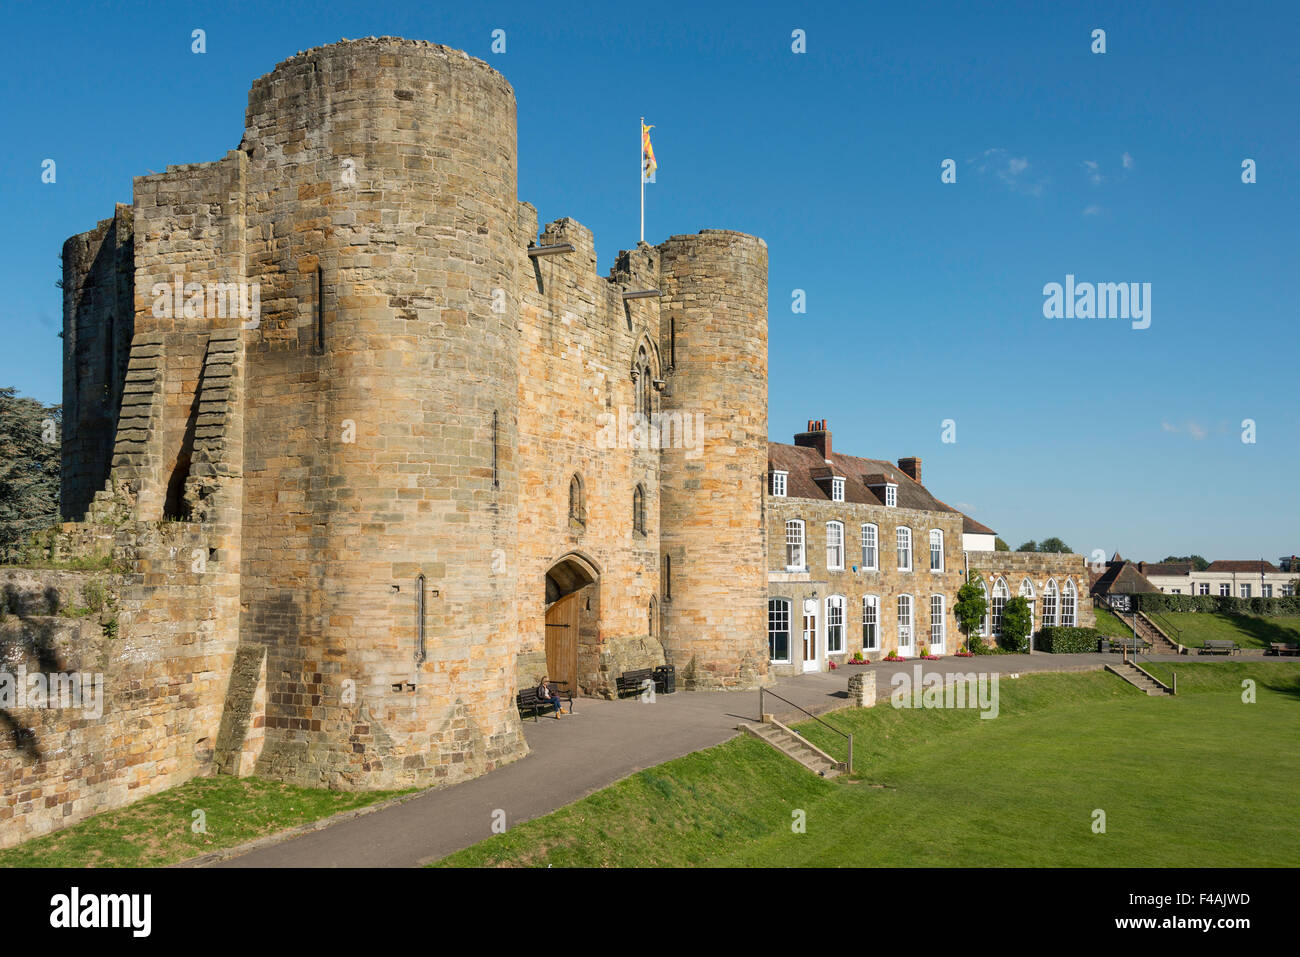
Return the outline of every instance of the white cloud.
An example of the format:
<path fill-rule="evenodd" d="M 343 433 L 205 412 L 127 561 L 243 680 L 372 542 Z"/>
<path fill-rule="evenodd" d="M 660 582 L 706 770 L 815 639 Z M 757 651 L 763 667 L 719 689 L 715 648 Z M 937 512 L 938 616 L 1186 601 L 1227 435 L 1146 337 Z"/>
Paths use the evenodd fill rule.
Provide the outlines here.
<path fill-rule="evenodd" d="M 981 175 L 993 174 L 1012 191 L 1030 195 L 1041 195 L 1047 182 L 1046 178 L 1037 176 L 1031 173 L 1031 164 L 1027 157 L 1012 157 L 1007 150 L 1000 148 L 992 148 L 984 151 L 980 156 L 967 160 L 968 163 L 976 163 L 976 172 Z"/>
<path fill-rule="evenodd" d="M 1121 158 L 1121 162 L 1124 169 L 1132 169 L 1134 165 L 1134 161 L 1132 157 L 1128 152 L 1124 152 Z"/>
<path fill-rule="evenodd" d="M 1188 420 L 1185 425 L 1181 426 L 1172 424 L 1167 421 L 1162 421 L 1161 427 L 1164 431 L 1177 434 L 1187 433 L 1194 441 L 1200 441 L 1207 437 L 1209 431 L 1194 420 Z"/>
<path fill-rule="evenodd" d="M 1083 215 L 1087 217 L 1099 215 L 1102 211 L 1102 207 L 1094 204 L 1086 207 L 1083 211 Z"/>

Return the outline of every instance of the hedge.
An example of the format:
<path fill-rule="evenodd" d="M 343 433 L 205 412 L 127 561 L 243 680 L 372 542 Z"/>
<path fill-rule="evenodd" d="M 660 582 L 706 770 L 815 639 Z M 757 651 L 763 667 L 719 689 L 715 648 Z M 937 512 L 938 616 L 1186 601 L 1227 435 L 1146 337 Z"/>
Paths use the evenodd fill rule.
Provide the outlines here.
<path fill-rule="evenodd" d="M 1300 616 L 1300 596 L 1286 596 L 1241 598 L 1234 596 L 1141 593 L 1131 596 L 1140 610 L 1155 612 L 1195 612 L 1240 615 L 1248 614 L 1268 617 L 1287 616 Z"/>
<path fill-rule="evenodd" d="M 1035 637 L 1035 650 L 1061 654 L 1098 652 L 1102 633 L 1095 628 L 1087 627 L 1076 627 L 1054 626 L 1041 629 Z"/>

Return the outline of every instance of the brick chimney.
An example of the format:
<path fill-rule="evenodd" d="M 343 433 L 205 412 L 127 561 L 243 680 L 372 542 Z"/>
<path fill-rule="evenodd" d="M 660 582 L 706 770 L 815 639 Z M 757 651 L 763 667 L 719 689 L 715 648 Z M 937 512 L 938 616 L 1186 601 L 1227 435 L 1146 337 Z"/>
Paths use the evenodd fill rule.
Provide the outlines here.
<path fill-rule="evenodd" d="M 823 460 L 829 461 L 832 449 L 831 442 L 831 434 L 827 427 L 827 420 L 808 420 L 807 431 L 794 435 L 794 442 L 796 446 L 808 447 L 817 449 Z"/>
<path fill-rule="evenodd" d="M 897 464 L 899 469 L 905 474 L 918 483 L 922 483 L 922 460 L 918 457 L 905 457 L 898 460 Z"/>

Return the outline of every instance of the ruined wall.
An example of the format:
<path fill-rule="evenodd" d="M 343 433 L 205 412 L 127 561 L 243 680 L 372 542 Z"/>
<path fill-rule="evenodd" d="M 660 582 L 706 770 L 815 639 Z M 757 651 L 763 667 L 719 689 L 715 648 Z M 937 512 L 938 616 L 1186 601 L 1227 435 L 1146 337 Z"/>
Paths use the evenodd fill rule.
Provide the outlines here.
<path fill-rule="evenodd" d="M 578 553 L 600 572 L 599 583 L 584 590 L 583 603 L 590 597 L 592 622 L 584 624 L 579 647 L 579 686 L 582 693 L 613 695 L 616 677 L 633 662 L 663 663 L 662 645 L 651 631 L 648 611 L 658 592 L 659 518 L 659 451 L 628 427 L 636 413 L 636 358 L 644 345 L 655 379 L 664 375 L 658 355 L 659 302 L 651 298 L 623 301 L 621 291 L 655 288 L 658 256 L 650 246 L 623 254 L 611 278 L 598 276 L 592 233 L 571 219 L 550 224 L 539 238 L 540 245 L 572 243 L 576 251 L 529 260 L 521 246 L 521 322 L 519 400 L 519 455 L 521 474 L 519 609 L 519 684 L 529 687 L 545 668 L 545 573 L 565 554 Z M 569 479 L 579 473 L 585 490 L 585 522 L 569 521 Z M 645 534 L 633 530 L 633 497 L 638 482 L 645 490 Z M 537 213 L 525 203 L 520 212 L 524 237 L 536 236 Z"/>
<path fill-rule="evenodd" d="M 676 362 L 664 406 L 683 415 L 701 414 L 704 427 L 701 449 L 665 448 L 662 457 L 661 510 L 663 552 L 672 559 L 671 597 L 663 602 L 665 644 L 687 688 L 753 688 L 767 675 L 765 534 L 761 514 L 767 455 L 767 248 L 761 239 L 726 230 L 705 230 L 697 235 L 675 236 L 658 247 L 661 260 L 661 353 L 674 353 Z"/>
<path fill-rule="evenodd" d="M 317 787 L 397 787 L 447 782 L 482 773 L 525 752 L 513 696 L 517 514 L 518 312 L 514 293 L 521 240 L 517 227 L 515 101 L 510 85 L 485 63 L 438 45 L 387 38 L 336 44 L 292 57 L 252 85 L 242 148 L 249 155 L 247 270 L 263 291 L 261 326 L 247 339 L 242 642 L 267 649 L 267 731 L 256 773 Z M 424 650 L 420 651 L 420 575 L 424 575 Z"/>
<path fill-rule="evenodd" d="M 132 207 L 119 204 L 112 219 L 101 221 L 95 229 L 69 238 L 63 246 L 63 429 L 61 449 L 61 511 L 64 519 L 79 520 L 108 478 L 134 322 L 133 280 L 134 276 Z"/>

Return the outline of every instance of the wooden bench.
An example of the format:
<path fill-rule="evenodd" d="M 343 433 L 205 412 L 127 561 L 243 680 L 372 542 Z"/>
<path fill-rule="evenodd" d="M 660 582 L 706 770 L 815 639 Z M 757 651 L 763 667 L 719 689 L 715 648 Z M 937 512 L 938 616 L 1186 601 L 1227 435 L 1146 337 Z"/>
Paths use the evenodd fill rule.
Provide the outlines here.
<path fill-rule="evenodd" d="M 1143 639 L 1123 638 L 1115 638 L 1113 637 L 1108 639 L 1111 652 L 1122 652 L 1126 651 L 1135 654 L 1150 647 L 1149 643 Z"/>
<path fill-rule="evenodd" d="M 540 713 L 550 713 L 554 707 L 550 701 L 544 701 L 540 699 L 536 686 L 520 691 L 517 695 L 517 706 L 522 716 L 531 713 L 536 722 Z M 562 704 L 566 699 L 569 704 L 568 714 L 573 714 L 573 693 L 567 689 L 567 682 L 550 681 L 550 687 L 553 694 Z"/>
<path fill-rule="evenodd" d="M 1296 656 L 1300 655 L 1300 647 L 1293 643 L 1274 642 L 1269 644 L 1269 650 L 1265 653 L 1277 656 Z"/>
<path fill-rule="evenodd" d="M 1239 650 L 1236 642 L 1232 640 L 1218 640 L 1213 639 L 1205 641 L 1204 646 L 1197 652 L 1202 655 L 1209 654 L 1234 654 Z"/>
<path fill-rule="evenodd" d="M 649 681 L 653 683 L 654 673 L 652 669 L 639 669 L 625 672 L 616 679 L 617 693 L 620 698 L 627 694 L 639 694 L 644 690 L 645 682 Z"/>

